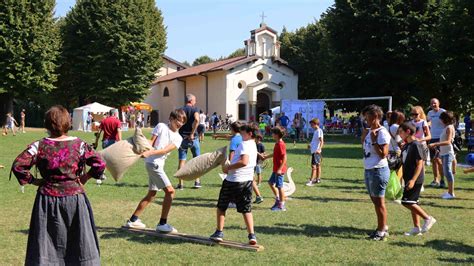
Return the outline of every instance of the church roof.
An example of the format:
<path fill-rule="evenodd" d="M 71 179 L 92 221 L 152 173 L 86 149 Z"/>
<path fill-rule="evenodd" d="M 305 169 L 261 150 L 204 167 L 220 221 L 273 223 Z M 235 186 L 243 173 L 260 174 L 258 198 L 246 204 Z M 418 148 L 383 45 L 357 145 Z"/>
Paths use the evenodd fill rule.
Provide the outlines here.
<path fill-rule="evenodd" d="M 168 56 L 163 54 L 162 58 L 171 62 L 185 69 L 190 67 L 186 65 Z"/>
<path fill-rule="evenodd" d="M 251 57 L 243 56 L 225 59 L 209 63 L 187 68 L 180 71 L 174 72 L 164 76 L 160 77 L 154 81 L 152 85 L 171 80 L 181 78 L 199 75 L 204 73 L 222 70 L 228 70 L 236 67 L 240 65 L 258 60 L 261 57 L 255 56 L 249 56 Z M 293 70 L 288 64 L 285 60 L 276 57 L 272 57 L 273 61 L 286 66 Z"/>

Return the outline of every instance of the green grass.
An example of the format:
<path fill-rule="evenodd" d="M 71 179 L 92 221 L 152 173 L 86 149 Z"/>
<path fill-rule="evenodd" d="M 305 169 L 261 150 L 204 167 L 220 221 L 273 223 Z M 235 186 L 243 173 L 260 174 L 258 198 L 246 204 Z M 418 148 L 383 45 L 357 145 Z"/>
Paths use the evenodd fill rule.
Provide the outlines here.
<path fill-rule="evenodd" d="M 255 229 L 260 243 L 265 246 L 265 251 L 258 253 L 161 239 L 130 234 L 118 229 L 132 213 L 139 201 L 147 193 L 147 177 L 143 163 L 139 162 L 131 168 L 121 182 L 117 184 L 110 178 L 100 187 L 91 182 L 85 186 L 93 208 L 99 236 L 102 263 L 106 265 L 125 264 L 145 265 L 150 264 L 292 264 L 342 263 L 367 264 L 389 263 L 412 264 L 474 262 L 474 244 L 472 221 L 474 217 L 474 189 L 473 176 L 462 175 L 460 168 L 456 177 L 456 200 L 446 201 L 439 198 L 443 190 L 427 188 L 422 195 L 422 206 L 439 221 L 430 232 L 421 237 L 404 237 L 403 232 L 411 228 L 411 217 L 408 211 L 400 205 L 388 203 L 388 218 L 391 234 L 387 242 L 372 242 L 365 239 L 366 232 L 375 228 L 376 221 L 372 205 L 364 187 L 360 144 L 348 137 L 335 137 L 329 136 L 324 150 L 323 183 L 315 187 L 304 186 L 310 171 L 308 152 L 305 144 L 299 142 L 295 148 L 288 143 L 289 163 L 295 170 L 293 175 L 297 188 L 292 200 L 287 203 L 288 211 L 284 213 L 273 213 L 268 210 L 273 203 L 269 188 L 263 184 L 261 188 L 265 200 L 262 204 L 254 206 Z M 16 180 L 8 181 L 9 167 L 16 156 L 31 142 L 43 136 L 42 130 L 19 135 L 0 138 L 0 164 L 6 165 L 6 169 L 0 170 L 0 255 L 0 265 L 18 265 L 24 262 L 28 226 L 36 188 L 29 185 L 22 194 Z M 215 169 L 202 178 L 203 188 L 199 190 L 187 189 L 177 192 L 168 221 L 181 232 L 209 236 L 215 229 L 215 207 L 221 181 Z M 231 209 L 227 215 L 225 234 L 226 239 L 247 242 L 247 237 L 242 216 Z M 141 218 L 151 228 L 158 222 L 163 192 L 159 193 L 157 201 L 148 207 Z M 167 160 L 166 171 L 175 184 L 176 180 L 172 176 L 177 166 L 177 155 L 175 151 Z M 207 137 L 202 146 L 205 152 L 227 145 L 227 141 L 215 141 Z M 70 132 L 92 143 L 92 133 Z M 273 143 L 265 142 L 266 149 L 271 151 Z M 264 171 L 264 179 L 268 178 L 270 171 L 267 167 Z M 431 172 L 428 168 L 426 182 L 431 181 Z M 186 182 L 187 187 L 193 186 L 191 182 Z"/>

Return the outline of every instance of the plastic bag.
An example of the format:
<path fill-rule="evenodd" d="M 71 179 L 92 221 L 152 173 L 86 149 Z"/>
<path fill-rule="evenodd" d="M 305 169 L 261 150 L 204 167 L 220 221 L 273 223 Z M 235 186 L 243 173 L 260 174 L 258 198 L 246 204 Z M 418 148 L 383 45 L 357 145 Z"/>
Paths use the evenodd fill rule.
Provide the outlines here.
<path fill-rule="evenodd" d="M 401 198 L 403 194 L 403 191 L 400 182 L 399 178 L 396 173 L 396 171 L 391 171 L 388 183 L 386 190 L 385 197 L 386 198 L 390 200 L 396 200 Z"/>

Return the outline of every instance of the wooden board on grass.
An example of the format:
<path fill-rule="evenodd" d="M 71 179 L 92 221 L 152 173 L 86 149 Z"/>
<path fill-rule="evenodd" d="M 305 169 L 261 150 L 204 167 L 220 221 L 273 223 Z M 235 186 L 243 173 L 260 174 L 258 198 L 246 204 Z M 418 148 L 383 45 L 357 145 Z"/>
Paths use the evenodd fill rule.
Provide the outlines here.
<path fill-rule="evenodd" d="M 210 238 L 205 237 L 180 233 L 159 233 L 152 229 L 139 229 L 124 227 L 121 228 L 129 232 L 148 235 L 167 239 L 171 239 L 183 241 L 196 243 L 205 245 L 216 246 L 221 246 L 225 247 L 238 249 L 258 252 L 264 250 L 264 247 L 260 245 L 251 245 L 233 241 L 225 240 L 221 242 L 217 242 L 209 239 Z"/>

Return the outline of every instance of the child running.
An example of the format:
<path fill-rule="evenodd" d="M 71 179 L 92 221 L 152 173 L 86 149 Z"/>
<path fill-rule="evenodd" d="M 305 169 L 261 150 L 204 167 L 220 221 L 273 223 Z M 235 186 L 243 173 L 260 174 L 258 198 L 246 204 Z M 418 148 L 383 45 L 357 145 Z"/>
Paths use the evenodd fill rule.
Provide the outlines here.
<path fill-rule="evenodd" d="M 156 228 L 156 231 L 166 233 L 177 232 L 176 229 L 167 223 L 167 219 L 175 193 L 175 191 L 168 177 L 164 171 L 165 161 L 170 152 L 180 147 L 182 140 L 178 130 L 187 120 L 184 110 L 176 110 L 170 113 L 169 120 L 169 124 L 159 123 L 153 130 L 151 139 L 154 149 L 143 153 L 141 156 L 145 158 L 145 164 L 149 179 L 149 190 L 146 196 L 141 200 L 133 214 L 125 225 L 125 227 L 146 229 L 146 225 L 142 223 L 139 217 L 147 206 L 153 201 L 159 188 L 164 190 L 165 196 L 163 202 L 161 216 L 159 223 Z"/>
<path fill-rule="evenodd" d="M 275 202 L 271 209 L 273 211 L 286 211 L 285 201 L 286 197 L 283 188 L 284 175 L 287 169 L 287 158 L 286 147 L 285 143 L 282 138 L 284 134 L 282 128 L 277 126 L 272 129 L 272 136 L 275 142 L 273 153 L 268 155 L 264 156 L 265 159 L 273 157 L 273 172 L 268 182 L 270 187 L 272 191 L 275 196 Z"/>
<path fill-rule="evenodd" d="M 314 130 L 312 141 L 308 147 L 311 151 L 311 159 L 312 157 L 311 164 L 312 168 L 310 180 L 305 184 L 308 186 L 314 186 L 314 184 L 321 182 L 321 170 L 322 156 L 321 154 L 324 143 L 323 138 L 323 132 L 319 125 L 320 123 L 319 118 L 315 118 L 310 121 L 310 125 Z"/>
<path fill-rule="evenodd" d="M 257 148 L 254 140 L 258 132 L 258 128 L 252 124 L 243 126 L 239 129 L 244 141 L 238 147 L 232 159 L 231 164 L 223 167 L 223 170 L 227 175 L 222 184 L 217 205 L 217 227 L 215 233 L 210 236 L 210 239 L 218 242 L 223 241 L 224 236 L 223 231 L 226 211 L 230 202 L 236 203 L 237 212 L 242 213 L 247 228 L 248 234 L 249 244 L 253 245 L 257 244 L 257 239 L 254 232 L 253 217 L 251 210 L 252 193 L 253 173 L 257 159 Z"/>
<path fill-rule="evenodd" d="M 416 236 L 426 232 L 436 223 L 436 219 L 433 217 L 428 215 L 419 205 L 419 198 L 424 179 L 424 158 L 426 157 L 423 146 L 415 140 L 416 127 L 412 123 L 406 122 L 400 125 L 399 133 L 400 137 L 404 140 L 405 144 L 402 151 L 403 177 L 405 183 L 405 187 L 402 199 L 402 205 L 411 211 L 414 228 L 404 234 L 407 236 Z M 420 217 L 422 217 L 425 221 L 422 227 L 420 227 Z"/>
<path fill-rule="evenodd" d="M 6 125 L 5 123 L 4 131 L 3 135 L 7 135 L 9 130 L 12 132 L 13 136 L 17 136 L 16 135 L 15 125 L 18 126 L 18 124 L 11 113 L 7 113 L 6 118 Z"/>

